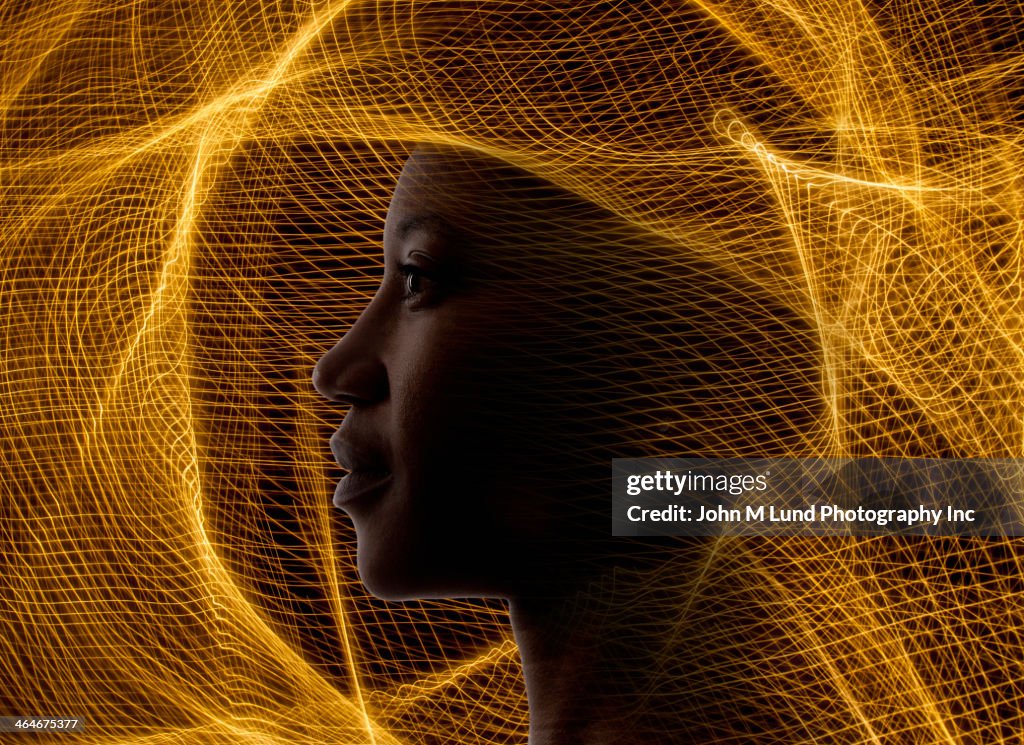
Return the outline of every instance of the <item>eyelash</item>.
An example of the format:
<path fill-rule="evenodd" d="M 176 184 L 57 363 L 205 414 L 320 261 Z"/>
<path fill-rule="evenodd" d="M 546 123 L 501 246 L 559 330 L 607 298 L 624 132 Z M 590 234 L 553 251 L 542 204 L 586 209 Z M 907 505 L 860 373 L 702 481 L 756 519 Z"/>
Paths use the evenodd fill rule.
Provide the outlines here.
<path fill-rule="evenodd" d="M 430 285 L 438 285 L 438 280 L 432 274 L 415 265 L 409 264 L 399 266 L 399 271 L 403 279 L 403 301 L 412 302 L 419 300 L 432 289 L 429 287 L 426 288 L 422 287 L 414 291 L 411 286 L 412 280 L 417 279 Z"/>

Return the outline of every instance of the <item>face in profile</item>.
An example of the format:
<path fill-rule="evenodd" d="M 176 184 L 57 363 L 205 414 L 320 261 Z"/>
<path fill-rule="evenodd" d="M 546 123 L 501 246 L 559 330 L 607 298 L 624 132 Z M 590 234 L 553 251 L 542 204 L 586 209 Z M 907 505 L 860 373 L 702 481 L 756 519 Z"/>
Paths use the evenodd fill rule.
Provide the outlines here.
<path fill-rule="evenodd" d="M 319 393 L 350 408 L 330 445 L 339 463 L 350 472 L 340 482 L 333 501 L 351 516 L 357 533 L 359 573 L 371 593 L 390 599 L 465 596 L 517 596 L 558 591 L 608 552 L 610 457 L 701 454 L 697 435 L 718 406 L 736 418 L 736 405 L 697 390 L 709 356 L 722 353 L 724 306 L 731 302 L 704 270 L 681 270 L 636 241 L 636 229 L 582 199 L 498 161 L 452 150 L 420 149 L 407 161 L 395 188 L 383 233 L 384 271 L 378 291 L 352 327 L 315 367 L 314 383 Z M 680 271 L 666 280 L 656 274 L 659 263 Z M 747 312 L 748 323 L 763 330 L 766 322 Z"/>
<path fill-rule="evenodd" d="M 545 319 L 531 288 L 544 278 L 501 249 L 516 225 L 532 218 L 510 199 L 502 200 L 502 190 L 512 187 L 509 169 L 445 152 L 420 150 L 408 160 L 395 189 L 384 228 L 384 275 L 377 293 L 352 328 L 317 364 L 313 382 L 322 395 L 351 407 L 330 444 L 339 464 L 351 472 L 339 483 L 334 502 L 351 516 L 357 533 L 359 574 L 377 596 L 392 598 L 511 594 L 552 537 L 553 517 L 541 497 L 537 456 L 560 446 L 552 436 L 558 411 L 546 409 L 537 393 L 550 360 L 528 359 L 532 339 L 549 336 L 554 317 Z"/>

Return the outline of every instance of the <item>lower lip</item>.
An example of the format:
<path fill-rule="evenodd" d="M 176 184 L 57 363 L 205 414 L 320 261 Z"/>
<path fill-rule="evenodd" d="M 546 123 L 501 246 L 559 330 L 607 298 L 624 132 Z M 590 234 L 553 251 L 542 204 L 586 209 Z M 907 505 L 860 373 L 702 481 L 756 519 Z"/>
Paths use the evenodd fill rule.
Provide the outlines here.
<path fill-rule="evenodd" d="M 341 479 L 336 489 L 333 501 L 334 507 L 345 508 L 356 502 L 364 501 L 380 494 L 390 485 L 393 477 L 391 473 L 376 471 L 356 471 L 350 473 Z"/>

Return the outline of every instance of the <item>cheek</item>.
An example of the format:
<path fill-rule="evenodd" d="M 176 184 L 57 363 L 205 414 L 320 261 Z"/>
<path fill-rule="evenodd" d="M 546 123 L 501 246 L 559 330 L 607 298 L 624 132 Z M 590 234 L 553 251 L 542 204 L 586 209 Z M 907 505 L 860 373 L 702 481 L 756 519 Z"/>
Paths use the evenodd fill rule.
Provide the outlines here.
<path fill-rule="evenodd" d="M 391 391 L 390 432 L 395 458 L 422 479 L 440 469 L 447 480 L 471 476 L 480 485 L 516 484 L 522 488 L 531 474 L 542 480 L 533 489 L 556 481 L 572 461 L 593 450 L 593 430 L 601 428 L 599 404 L 586 388 L 595 384 L 576 368 L 573 348 L 581 343 L 578 333 L 555 313 L 551 305 L 518 296 L 511 302 L 461 296 L 437 307 L 407 316 L 395 333 L 388 366 Z"/>
<path fill-rule="evenodd" d="M 518 308 L 496 308 L 481 302 L 453 302 L 449 308 L 438 308 L 411 320 L 397 337 L 388 366 L 392 400 L 390 426 L 395 457 L 421 478 L 435 474 L 445 464 L 447 480 L 470 474 L 479 483 L 521 481 L 521 477 L 559 444 L 572 450 L 574 444 L 565 442 L 565 411 L 559 410 L 577 381 L 563 379 L 569 372 L 562 365 L 552 364 L 551 336 L 541 333 L 537 323 L 525 324 Z"/>
<path fill-rule="evenodd" d="M 511 487 L 524 469 L 512 436 L 521 432 L 522 419 L 529 419 L 535 427 L 535 416 L 524 414 L 526 408 L 511 385 L 509 371 L 515 369 L 517 352 L 498 320 L 487 322 L 479 307 L 467 304 L 446 315 L 440 308 L 406 326 L 388 368 L 391 391 L 391 420 L 389 424 L 396 474 L 404 483 L 403 491 L 437 510 L 448 504 L 454 509 L 470 505 L 476 512 L 486 509 L 498 492 Z"/>
<path fill-rule="evenodd" d="M 481 395 L 479 376 L 472 374 L 476 359 L 481 356 L 480 340 L 460 329 L 458 315 L 435 309 L 410 318 L 396 337 L 388 363 L 390 394 L 390 438 L 397 470 L 406 473 L 409 479 L 420 484 L 438 461 L 446 462 L 460 457 L 474 442 L 468 431 L 476 422 Z"/>

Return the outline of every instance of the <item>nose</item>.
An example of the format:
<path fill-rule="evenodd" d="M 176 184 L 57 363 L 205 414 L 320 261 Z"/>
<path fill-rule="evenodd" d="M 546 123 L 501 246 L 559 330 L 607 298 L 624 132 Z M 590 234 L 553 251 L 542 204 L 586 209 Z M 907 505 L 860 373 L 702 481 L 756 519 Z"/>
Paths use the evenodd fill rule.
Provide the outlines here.
<path fill-rule="evenodd" d="M 356 322 L 331 349 L 327 351 L 315 366 L 312 378 L 313 385 L 320 394 L 330 400 L 351 405 L 366 405 L 385 400 L 389 394 L 387 370 L 380 353 L 380 340 L 383 334 L 373 328 L 372 317 L 369 306 Z"/>

